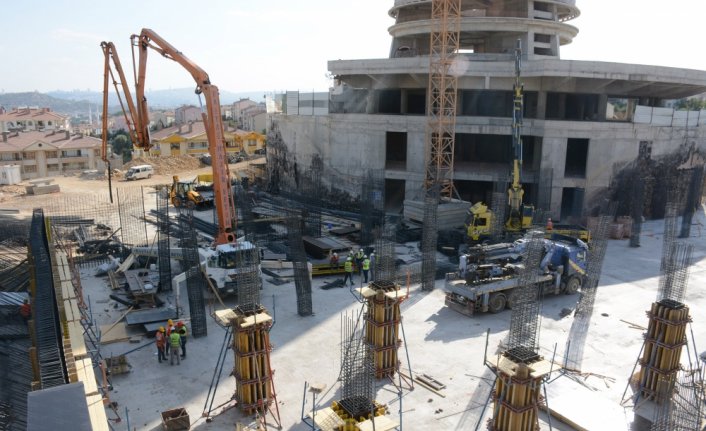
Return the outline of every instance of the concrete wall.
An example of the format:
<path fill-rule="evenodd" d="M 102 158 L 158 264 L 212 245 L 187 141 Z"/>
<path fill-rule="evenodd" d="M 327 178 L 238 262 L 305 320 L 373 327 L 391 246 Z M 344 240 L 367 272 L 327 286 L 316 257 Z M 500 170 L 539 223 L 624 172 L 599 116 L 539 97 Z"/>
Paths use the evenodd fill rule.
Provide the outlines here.
<path fill-rule="evenodd" d="M 385 178 L 405 180 L 405 199 L 420 199 L 424 174 L 424 149 L 426 120 L 423 116 L 345 114 L 332 114 L 328 116 L 296 116 L 274 115 L 273 119 L 281 133 L 290 158 L 295 158 L 306 170 L 313 155 L 323 157 L 325 167 L 324 178 L 338 178 L 340 186 L 356 196 L 359 192 L 358 183 L 348 180 L 364 176 L 369 169 L 381 169 L 385 167 L 386 132 L 407 132 L 407 158 L 406 169 L 387 169 Z M 687 128 L 616 122 L 525 120 L 522 135 L 542 137 L 540 169 L 553 169 L 551 208 L 556 217 L 560 212 L 563 187 L 585 188 L 586 201 L 610 184 L 616 163 L 628 163 L 636 159 L 640 141 L 651 141 L 653 157 L 675 152 L 689 139 L 706 151 L 706 127 Z M 494 134 L 509 135 L 510 119 L 483 117 L 458 117 L 456 133 Z M 563 178 L 568 138 L 589 139 L 585 178 Z M 487 174 L 472 168 L 456 172 L 456 179 L 488 181 Z"/>

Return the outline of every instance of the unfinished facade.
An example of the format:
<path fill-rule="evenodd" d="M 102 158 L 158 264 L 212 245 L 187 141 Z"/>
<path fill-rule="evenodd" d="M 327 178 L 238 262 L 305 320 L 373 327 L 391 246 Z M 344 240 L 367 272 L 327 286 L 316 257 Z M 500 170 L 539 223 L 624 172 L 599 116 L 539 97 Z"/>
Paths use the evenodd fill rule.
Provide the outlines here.
<path fill-rule="evenodd" d="M 574 0 L 479 0 L 462 2 L 460 48 L 454 69 L 458 74 L 456 134 L 453 180 L 462 200 L 489 202 L 493 191 L 506 189 L 512 160 L 511 131 L 513 101 L 514 46 L 519 38 L 523 49 L 521 79 L 524 86 L 523 158 L 524 201 L 540 206 L 558 220 L 581 215 L 594 195 L 609 185 L 616 165 L 637 159 L 641 141 L 650 147 L 654 158 L 696 143 L 701 146 L 706 112 L 675 111 L 663 107 L 666 101 L 706 92 L 706 72 L 666 67 L 559 59 L 561 46 L 571 43 L 579 30 L 568 23 L 580 14 Z M 386 209 L 399 211 L 407 200 L 421 200 L 423 191 L 425 126 L 432 0 L 395 0 L 388 14 L 396 21 L 389 29 L 392 40 L 389 58 L 329 61 L 328 68 L 334 79 L 334 87 L 330 90 L 327 115 L 289 113 L 273 116 L 268 146 L 271 156 L 287 159 L 282 165 L 305 171 L 316 154 L 324 159 L 324 178 L 363 177 L 368 169 L 385 169 Z M 357 190 L 345 190 L 355 196 Z"/>

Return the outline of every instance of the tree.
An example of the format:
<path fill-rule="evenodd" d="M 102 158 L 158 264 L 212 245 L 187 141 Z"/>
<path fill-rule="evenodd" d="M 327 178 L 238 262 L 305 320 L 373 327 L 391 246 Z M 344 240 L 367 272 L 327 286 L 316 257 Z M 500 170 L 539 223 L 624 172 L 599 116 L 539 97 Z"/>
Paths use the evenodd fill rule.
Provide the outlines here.
<path fill-rule="evenodd" d="M 132 148 L 132 143 L 130 139 L 129 135 L 125 130 L 121 129 L 108 135 L 108 142 L 111 146 L 114 153 L 122 155 L 123 161 L 126 162 L 131 160 Z"/>
<path fill-rule="evenodd" d="M 685 110 L 694 111 L 701 110 L 706 108 L 706 101 L 699 98 L 694 97 L 692 98 L 685 98 L 677 100 L 675 104 L 675 110 Z"/>

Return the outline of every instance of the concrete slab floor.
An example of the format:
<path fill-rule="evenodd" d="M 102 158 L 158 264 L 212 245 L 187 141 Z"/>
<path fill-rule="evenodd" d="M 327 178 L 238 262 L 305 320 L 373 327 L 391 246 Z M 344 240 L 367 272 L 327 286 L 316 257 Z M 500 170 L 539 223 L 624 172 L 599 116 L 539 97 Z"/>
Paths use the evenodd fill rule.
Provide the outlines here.
<path fill-rule="evenodd" d="M 402 399 L 403 427 L 409 430 L 474 430 L 492 383 L 492 375 L 483 365 L 486 331 L 490 330 L 488 355 L 492 357 L 507 333 L 511 312 L 478 315 L 470 318 L 444 307 L 443 281 L 439 280 L 435 291 L 422 293 L 417 286 L 411 286 L 410 297 L 403 305 L 404 326 L 412 371 L 429 374 L 446 385 L 443 398 L 419 385 L 411 392 L 405 391 Z M 620 402 L 643 341 L 643 332 L 620 320 L 647 327 L 646 311 L 656 298 L 662 242 L 663 220 L 644 223 L 641 248 L 629 248 L 627 240 L 610 240 L 585 348 L 582 371 L 596 374 L 583 382 L 608 403 L 625 412 L 626 420 L 603 424 L 602 430 L 626 430 L 632 418 L 632 410 L 620 408 Z M 301 420 L 304 381 L 327 384 L 327 390 L 316 399 L 322 408 L 339 397 L 339 386 L 336 381 L 340 365 L 340 321 L 342 313 L 358 313 L 361 306 L 346 288 L 323 290 L 319 287 L 335 278 L 325 277 L 313 280 L 313 317 L 297 316 L 294 282 L 276 286 L 265 280 L 261 303 L 277 317 L 270 336 L 274 349 L 271 360 L 283 430 L 310 430 Z M 131 373 L 114 376 L 111 400 L 116 401 L 123 420 L 114 429 L 127 429 L 127 415 L 131 430 L 161 430 L 160 412 L 179 407 L 186 407 L 195 430 L 233 430 L 235 423 L 250 423 L 254 418 L 241 415 L 237 409 L 227 410 L 208 423 L 201 417 L 208 389 L 224 337 L 224 330 L 209 318 L 207 337 L 188 339 L 186 359 L 178 365 L 158 364 L 153 339 L 144 337 L 140 344 L 118 343 L 102 346 L 102 355 L 120 354 L 144 344 L 150 345 L 127 356 L 132 366 Z M 686 300 L 691 309 L 694 334 L 698 349 L 706 349 L 706 292 L 702 287 L 706 282 L 706 248 L 703 212 L 695 216 L 690 243 L 694 244 L 694 264 L 691 268 Z M 562 317 L 562 309 L 574 307 L 579 296 L 546 296 L 541 313 L 540 353 L 549 359 L 556 347 L 557 362 L 561 362 L 573 316 Z M 85 297 L 89 298 L 97 324 L 110 324 L 121 316 L 126 307 L 107 300 L 110 292 L 105 279 L 93 277 L 90 267 L 81 271 Z M 229 351 L 214 406 L 228 402 L 234 392 L 234 379 L 229 374 L 233 365 L 233 355 Z M 391 417 L 397 420 L 400 407 L 395 386 L 381 380 L 377 390 L 377 402 L 389 404 Z M 493 409 L 491 404 L 486 411 L 479 429 L 483 429 Z M 572 428 L 552 419 L 553 429 L 568 430 Z M 576 414 L 593 406 L 576 403 Z M 171 293 L 164 299 L 174 307 L 176 299 Z M 312 403 L 308 393 L 304 410 L 311 410 Z M 186 292 L 181 292 L 181 301 L 186 302 Z M 541 429 L 550 429 L 544 419 Z"/>

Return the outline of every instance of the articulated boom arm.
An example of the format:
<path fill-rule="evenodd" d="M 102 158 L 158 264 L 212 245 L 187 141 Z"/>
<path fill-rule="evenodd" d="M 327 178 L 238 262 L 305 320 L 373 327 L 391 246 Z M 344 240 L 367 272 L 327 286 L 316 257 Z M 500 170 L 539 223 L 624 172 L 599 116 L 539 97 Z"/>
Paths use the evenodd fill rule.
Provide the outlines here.
<path fill-rule="evenodd" d="M 138 102 L 138 113 L 141 126 L 147 135 L 149 122 L 147 103 L 144 96 L 147 58 L 148 49 L 153 49 L 165 57 L 178 63 L 190 73 L 196 82 L 196 93 L 204 95 L 206 103 L 206 112 L 202 112 L 203 121 L 209 145 L 209 151 L 212 161 L 214 192 L 219 228 L 216 239 L 216 245 L 235 242 L 236 214 L 226 156 L 224 131 L 220 108 L 219 92 L 217 87 L 211 84 L 207 73 L 152 30 L 144 28 L 139 35 L 132 35 L 133 47 L 139 48 L 139 66 L 136 83 L 136 95 Z"/>
<path fill-rule="evenodd" d="M 107 144 L 108 126 L 108 109 L 109 79 L 113 84 L 125 118 L 129 134 L 133 145 L 140 148 L 144 147 L 145 143 L 149 143 L 149 137 L 141 134 L 141 128 L 139 124 L 137 110 L 124 74 L 117 52 L 113 43 L 104 41 L 100 43 L 105 57 L 104 69 L 102 127 L 102 140 L 101 159 L 108 164 Z M 119 80 L 115 80 L 115 73 L 117 73 Z M 127 104 L 127 111 L 125 105 Z"/>
<path fill-rule="evenodd" d="M 522 120 L 523 114 L 523 87 L 520 81 L 521 51 L 521 41 L 518 39 L 515 51 L 515 82 L 513 86 L 513 103 L 512 136 L 513 153 L 512 183 L 508 191 L 509 204 L 510 208 L 510 215 L 507 221 L 508 227 L 520 229 L 522 221 L 522 208 L 524 191 L 522 187 L 521 176 L 523 157 L 523 147 L 521 135 Z"/>

